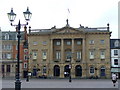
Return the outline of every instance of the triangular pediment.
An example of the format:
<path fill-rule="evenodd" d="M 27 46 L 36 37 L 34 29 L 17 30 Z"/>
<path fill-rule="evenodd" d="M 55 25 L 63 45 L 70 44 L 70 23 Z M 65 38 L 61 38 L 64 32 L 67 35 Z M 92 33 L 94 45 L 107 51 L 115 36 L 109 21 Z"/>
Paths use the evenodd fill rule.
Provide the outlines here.
<path fill-rule="evenodd" d="M 53 32 L 55 33 L 80 33 L 84 32 L 71 27 L 62 27 L 64 28 L 56 29 L 57 30 Z"/>

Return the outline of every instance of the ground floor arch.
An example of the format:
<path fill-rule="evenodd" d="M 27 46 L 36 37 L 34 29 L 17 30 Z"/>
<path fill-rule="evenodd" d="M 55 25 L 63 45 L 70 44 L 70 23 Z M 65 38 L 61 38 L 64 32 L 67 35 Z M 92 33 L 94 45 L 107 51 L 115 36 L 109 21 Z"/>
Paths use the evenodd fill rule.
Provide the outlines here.
<path fill-rule="evenodd" d="M 69 77 L 70 71 L 69 65 L 65 65 L 64 68 L 64 77 Z"/>
<path fill-rule="evenodd" d="M 31 70 L 32 72 L 32 76 L 38 76 L 37 73 L 38 75 L 37 70 L 38 68 L 40 69 L 39 76 L 42 76 L 43 74 L 43 70 L 46 74 L 46 77 L 51 78 L 69 78 L 71 72 L 71 77 L 74 78 L 89 78 L 93 77 L 104 78 L 108 78 L 109 73 L 108 75 L 109 70 L 107 70 L 105 66 L 102 65 L 102 66 L 97 67 L 93 65 L 89 65 L 86 69 L 86 65 L 84 64 L 85 65 L 81 64 L 72 64 L 70 69 L 70 65 L 69 63 L 67 64 L 59 64 L 55 63 L 57 64 L 50 64 L 52 65 L 48 64 L 50 65 L 45 65 L 47 69 L 47 70 L 44 71 L 43 69 L 43 65 L 40 65 L 40 67 L 35 68 L 35 67 Z"/>
<path fill-rule="evenodd" d="M 60 76 L 60 69 L 59 65 L 55 65 L 54 68 L 54 73 L 53 71 L 54 75 L 55 76 Z"/>
<path fill-rule="evenodd" d="M 82 67 L 80 65 L 76 65 L 75 68 L 75 76 L 80 77 L 82 77 Z"/>

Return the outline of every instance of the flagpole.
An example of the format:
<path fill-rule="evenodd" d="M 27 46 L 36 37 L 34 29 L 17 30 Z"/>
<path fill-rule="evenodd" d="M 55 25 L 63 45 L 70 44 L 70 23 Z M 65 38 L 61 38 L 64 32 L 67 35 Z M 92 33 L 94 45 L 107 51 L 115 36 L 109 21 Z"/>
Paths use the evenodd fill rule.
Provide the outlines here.
<path fill-rule="evenodd" d="M 67 10 L 67 18 L 69 21 L 70 12 L 69 7 Z"/>

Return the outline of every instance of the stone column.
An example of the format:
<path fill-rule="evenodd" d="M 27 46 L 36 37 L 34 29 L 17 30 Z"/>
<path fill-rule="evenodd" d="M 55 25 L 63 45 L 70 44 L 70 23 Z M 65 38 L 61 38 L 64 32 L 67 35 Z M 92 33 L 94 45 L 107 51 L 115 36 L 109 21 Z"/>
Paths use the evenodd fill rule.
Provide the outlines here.
<path fill-rule="evenodd" d="M 85 47 L 86 49 L 85 44 L 85 38 L 83 38 L 82 41 L 82 61 L 84 64 L 82 68 L 86 69 L 86 70 L 85 72 L 82 71 L 83 74 L 84 72 L 84 77 L 86 76 L 87 77 L 89 76 L 87 75 L 89 70 L 87 70 L 88 68 L 87 65 L 87 61 L 85 61 Z"/>
<path fill-rule="evenodd" d="M 85 62 L 85 38 L 83 38 L 82 45 L 82 61 Z"/>
<path fill-rule="evenodd" d="M 50 55 L 50 58 L 48 62 L 49 65 L 48 65 L 48 69 L 49 71 L 48 71 L 49 77 L 53 77 L 53 69 L 52 69 L 53 68 L 52 62 L 53 62 L 53 55 L 55 54 L 53 53 L 53 39 L 50 40 L 50 52 L 49 55 Z M 52 69 L 52 70 L 51 69 Z"/>
<path fill-rule="evenodd" d="M 61 58 L 60 71 L 60 78 L 64 78 L 64 63 L 63 65 L 64 61 L 64 39 L 61 39 Z"/>
<path fill-rule="evenodd" d="M 74 54 L 75 56 L 74 49 L 74 39 L 72 39 L 72 52 L 71 65 L 72 65 L 71 72 L 71 77 L 73 77 L 74 79 L 75 75 L 74 67 L 73 63 L 75 62 L 74 59 Z"/>
<path fill-rule="evenodd" d="M 74 62 L 74 39 L 72 39 L 72 62 Z"/>
<path fill-rule="evenodd" d="M 64 41 L 65 40 L 61 39 L 61 61 L 63 64 L 64 60 Z"/>
<path fill-rule="evenodd" d="M 50 60 L 53 60 L 53 39 L 51 39 L 50 44 L 51 45 L 50 50 Z M 50 61 L 49 60 L 49 62 L 50 62 Z"/>

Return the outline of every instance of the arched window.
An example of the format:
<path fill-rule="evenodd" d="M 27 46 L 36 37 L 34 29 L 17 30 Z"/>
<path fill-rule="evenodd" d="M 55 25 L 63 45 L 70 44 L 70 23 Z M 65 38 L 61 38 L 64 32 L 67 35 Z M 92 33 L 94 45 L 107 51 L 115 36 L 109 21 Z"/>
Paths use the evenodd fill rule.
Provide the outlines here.
<path fill-rule="evenodd" d="M 57 65 L 55 65 L 54 68 L 54 76 L 60 76 L 60 67 Z"/>
<path fill-rule="evenodd" d="M 119 47 L 119 43 L 120 44 L 118 40 L 116 40 L 114 44 L 115 47 Z"/>
<path fill-rule="evenodd" d="M 105 76 L 105 67 L 103 65 L 100 70 L 100 76 Z"/>
<path fill-rule="evenodd" d="M 9 34 L 7 32 L 5 35 L 5 40 L 9 40 Z"/>

